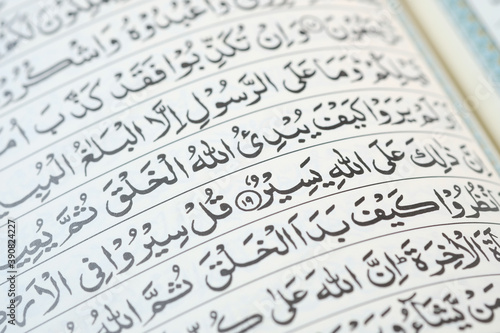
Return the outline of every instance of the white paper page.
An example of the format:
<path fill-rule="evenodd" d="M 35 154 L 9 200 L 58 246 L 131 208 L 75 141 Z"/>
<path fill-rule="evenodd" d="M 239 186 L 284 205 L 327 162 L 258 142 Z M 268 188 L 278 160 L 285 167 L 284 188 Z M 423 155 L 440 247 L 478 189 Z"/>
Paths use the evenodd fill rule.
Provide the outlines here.
<path fill-rule="evenodd" d="M 391 8 L 378 1 L 114 1 L 31 1 L 22 6 L 4 1 L 0 77 L 0 202 L 2 248 L 0 332 L 245 332 L 458 331 L 466 329 L 494 332 L 499 323 L 500 253 L 500 178 Z M 15 262 L 9 262 L 9 245 L 15 240 Z"/>

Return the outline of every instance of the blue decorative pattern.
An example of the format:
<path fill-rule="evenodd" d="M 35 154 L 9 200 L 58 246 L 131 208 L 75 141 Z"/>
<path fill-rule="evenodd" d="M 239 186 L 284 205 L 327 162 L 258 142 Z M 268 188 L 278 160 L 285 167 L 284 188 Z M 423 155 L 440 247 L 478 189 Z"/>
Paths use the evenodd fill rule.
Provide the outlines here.
<path fill-rule="evenodd" d="M 440 2 L 443 6 L 456 27 L 459 29 L 465 42 L 474 53 L 484 70 L 486 75 L 490 80 L 500 95 L 500 46 L 495 44 L 494 40 L 490 35 L 476 14 L 464 0 L 441 0 Z"/>

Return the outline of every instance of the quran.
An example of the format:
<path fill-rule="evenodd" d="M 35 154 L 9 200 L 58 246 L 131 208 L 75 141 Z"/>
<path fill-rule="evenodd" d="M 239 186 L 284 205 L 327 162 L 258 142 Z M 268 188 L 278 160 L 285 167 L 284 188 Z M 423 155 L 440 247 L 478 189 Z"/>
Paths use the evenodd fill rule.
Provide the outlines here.
<path fill-rule="evenodd" d="M 500 322 L 500 61 L 500 5 L 499 1 L 281 0 L 0 0 L 0 332 L 87 332 L 110 333 L 133 332 L 233 333 L 240 332 L 499 332 Z"/>

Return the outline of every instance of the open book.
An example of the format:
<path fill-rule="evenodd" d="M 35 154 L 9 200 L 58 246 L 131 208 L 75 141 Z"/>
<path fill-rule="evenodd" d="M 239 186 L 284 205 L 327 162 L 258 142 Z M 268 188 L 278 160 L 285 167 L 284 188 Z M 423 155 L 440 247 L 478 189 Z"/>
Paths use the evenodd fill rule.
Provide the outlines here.
<path fill-rule="evenodd" d="M 0 332 L 233 332 L 499 332 L 500 322 L 500 168 L 493 127 L 479 125 L 452 70 L 425 30 L 425 17 L 416 24 L 420 10 L 407 3 L 378 0 L 0 0 Z M 433 4 L 435 12 L 454 26 L 446 6 Z M 499 124 L 495 114 L 482 123 Z"/>

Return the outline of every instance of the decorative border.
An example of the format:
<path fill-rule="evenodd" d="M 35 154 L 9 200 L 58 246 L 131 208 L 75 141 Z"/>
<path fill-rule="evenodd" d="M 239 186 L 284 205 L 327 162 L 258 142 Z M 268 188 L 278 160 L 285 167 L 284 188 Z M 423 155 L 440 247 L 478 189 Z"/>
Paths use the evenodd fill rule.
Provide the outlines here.
<path fill-rule="evenodd" d="M 408 16 L 403 10 L 399 10 L 402 6 L 398 0 L 388 0 L 388 2 L 392 8 L 396 8 L 397 17 L 402 25 L 407 31 L 409 36 L 420 51 L 432 71 L 451 101 L 456 106 L 464 106 L 462 99 L 456 90 L 451 85 L 449 80 L 441 68 L 437 64 L 436 60 L 431 56 L 432 54 L 424 43 L 422 37 L 415 27 L 411 25 L 411 21 Z M 496 151 L 496 150 L 485 136 L 484 131 L 478 124 L 467 107 L 455 107 L 458 113 L 471 131 L 478 143 L 483 149 L 496 171 L 498 176 L 500 176 L 500 158 Z M 456 1 L 454 0 L 443 0 L 446 1 Z"/>
<path fill-rule="evenodd" d="M 482 22 L 465 0 L 440 0 L 439 4 L 445 8 L 444 12 L 446 12 L 462 35 L 462 39 L 467 46 L 471 49 L 479 61 L 486 75 L 490 80 L 497 91 L 500 95 L 500 47 L 490 35 Z"/>

